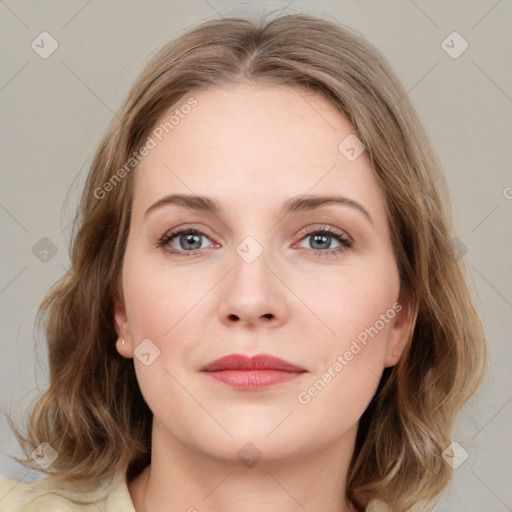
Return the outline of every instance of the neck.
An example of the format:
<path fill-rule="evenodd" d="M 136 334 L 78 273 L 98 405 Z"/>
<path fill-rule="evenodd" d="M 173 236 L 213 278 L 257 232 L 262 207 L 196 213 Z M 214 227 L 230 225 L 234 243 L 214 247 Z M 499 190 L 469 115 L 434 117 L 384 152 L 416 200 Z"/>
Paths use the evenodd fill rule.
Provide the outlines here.
<path fill-rule="evenodd" d="M 162 425 L 153 421 L 152 462 L 138 477 L 128 484 L 136 512 L 186 511 L 191 512 L 229 512 L 240 510 L 247 512 L 258 512 L 262 510 L 279 510 L 283 512 L 323 511 L 340 512 L 352 512 L 356 511 L 345 498 L 345 483 L 355 438 L 355 430 L 350 432 L 335 445 L 327 446 L 314 453 L 295 455 L 286 460 L 264 462 L 264 458 L 252 467 L 246 467 L 236 459 L 222 461 L 191 450 L 169 435 Z"/>

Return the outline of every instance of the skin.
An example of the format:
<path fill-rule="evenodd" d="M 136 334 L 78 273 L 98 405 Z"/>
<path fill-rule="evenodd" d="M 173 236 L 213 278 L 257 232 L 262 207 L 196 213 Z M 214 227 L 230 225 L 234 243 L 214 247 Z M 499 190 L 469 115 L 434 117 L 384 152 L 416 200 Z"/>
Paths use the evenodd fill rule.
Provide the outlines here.
<path fill-rule="evenodd" d="M 344 500 L 347 469 L 353 450 L 358 421 L 375 392 L 384 368 L 397 363 L 407 341 L 410 327 L 410 307 L 401 299 L 399 276 L 392 249 L 384 196 L 378 185 L 366 152 L 351 162 L 337 149 L 341 141 L 357 130 L 325 97 L 284 86 L 244 84 L 194 92 L 198 104 L 144 159 L 137 169 L 131 222 L 122 274 L 122 296 L 115 301 L 115 322 L 119 339 L 115 347 L 123 357 L 133 358 L 139 386 L 154 415 L 151 466 L 128 485 L 136 511 L 235 511 L 352 511 L 352 506 Z M 204 364 L 231 353 L 275 355 L 308 370 L 298 378 L 260 391 L 239 391 L 214 380 L 199 371 Z M 364 329 L 372 325 L 399 300 L 402 310 L 306 405 L 296 397 L 319 379 Z M 280 210 L 289 198 L 306 194 L 339 194 L 358 202 L 370 213 L 371 221 L 359 210 L 348 205 L 326 204 L 317 209 L 280 216 Z M 223 207 L 217 215 L 169 204 L 143 215 L 151 205 L 172 192 L 212 197 Z M 204 233 L 199 254 L 177 236 L 163 248 L 157 244 L 166 233 L 178 227 L 192 227 Z M 329 227 L 350 237 L 352 248 L 345 248 L 333 237 L 319 247 L 310 232 Z M 249 234 L 264 250 L 251 264 L 245 261 L 235 250 Z M 133 352 L 147 338 L 160 350 L 160 355 L 146 367 Z M 252 468 L 241 463 L 236 453 L 250 441 L 263 457 Z"/>

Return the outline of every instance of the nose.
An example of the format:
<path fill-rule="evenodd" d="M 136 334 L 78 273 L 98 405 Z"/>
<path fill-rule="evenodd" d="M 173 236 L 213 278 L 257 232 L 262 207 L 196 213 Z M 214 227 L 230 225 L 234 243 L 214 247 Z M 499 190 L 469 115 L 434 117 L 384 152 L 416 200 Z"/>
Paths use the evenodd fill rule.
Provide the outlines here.
<path fill-rule="evenodd" d="M 233 256 L 233 268 L 223 281 L 223 287 L 219 304 L 219 315 L 221 322 L 231 326 L 235 324 L 250 328 L 267 327 L 276 327 L 286 322 L 288 311 L 285 295 L 285 288 L 273 269 L 268 266 L 269 262 L 265 251 L 256 260 L 249 263 L 235 252 Z"/>

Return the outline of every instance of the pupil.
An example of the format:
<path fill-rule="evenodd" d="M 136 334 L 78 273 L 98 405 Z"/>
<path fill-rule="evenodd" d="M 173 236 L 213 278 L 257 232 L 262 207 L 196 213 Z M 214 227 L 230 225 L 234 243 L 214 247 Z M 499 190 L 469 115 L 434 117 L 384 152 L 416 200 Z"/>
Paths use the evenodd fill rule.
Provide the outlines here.
<path fill-rule="evenodd" d="M 199 235 L 189 234 L 186 235 L 182 236 L 182 240 L 184 240 L 184 244 L 186 248 L 189 243 L 193 245 L 194 245 L 195 242 L 196 246 L 187 248 L 196 249 L 200 248 L 201 244 L 201 240 L 197 241 L 199 237 Z"/>
<path fill-rule="evenodd" d="M 314 235 L 314 244 L 320 244 L 328 242 L 329 237 L 325 236 L 327 235 L 322 235 L 318 234 L 320 235 Z M 331 243 L 327 243 L 327 247 L 329 247 Z M 326 248 L 324 247 L 319 247 L 322 248 Z"/>

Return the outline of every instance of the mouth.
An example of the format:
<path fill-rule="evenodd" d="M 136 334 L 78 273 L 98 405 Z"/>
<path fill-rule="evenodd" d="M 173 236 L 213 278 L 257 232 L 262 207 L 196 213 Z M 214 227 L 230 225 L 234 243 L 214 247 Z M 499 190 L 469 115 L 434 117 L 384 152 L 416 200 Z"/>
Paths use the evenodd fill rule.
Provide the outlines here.
<path fill-rule="evenodd" d="M 257 390 L 293 380 L 303 375 L 307 370 L 282 359 L 266 354 L 262 354 L 250 357 L 240 354 L 232 354 L 213 361 L 204 366 L 200 369 L 205 375 L 234 388 L 241 390 Z"/>

